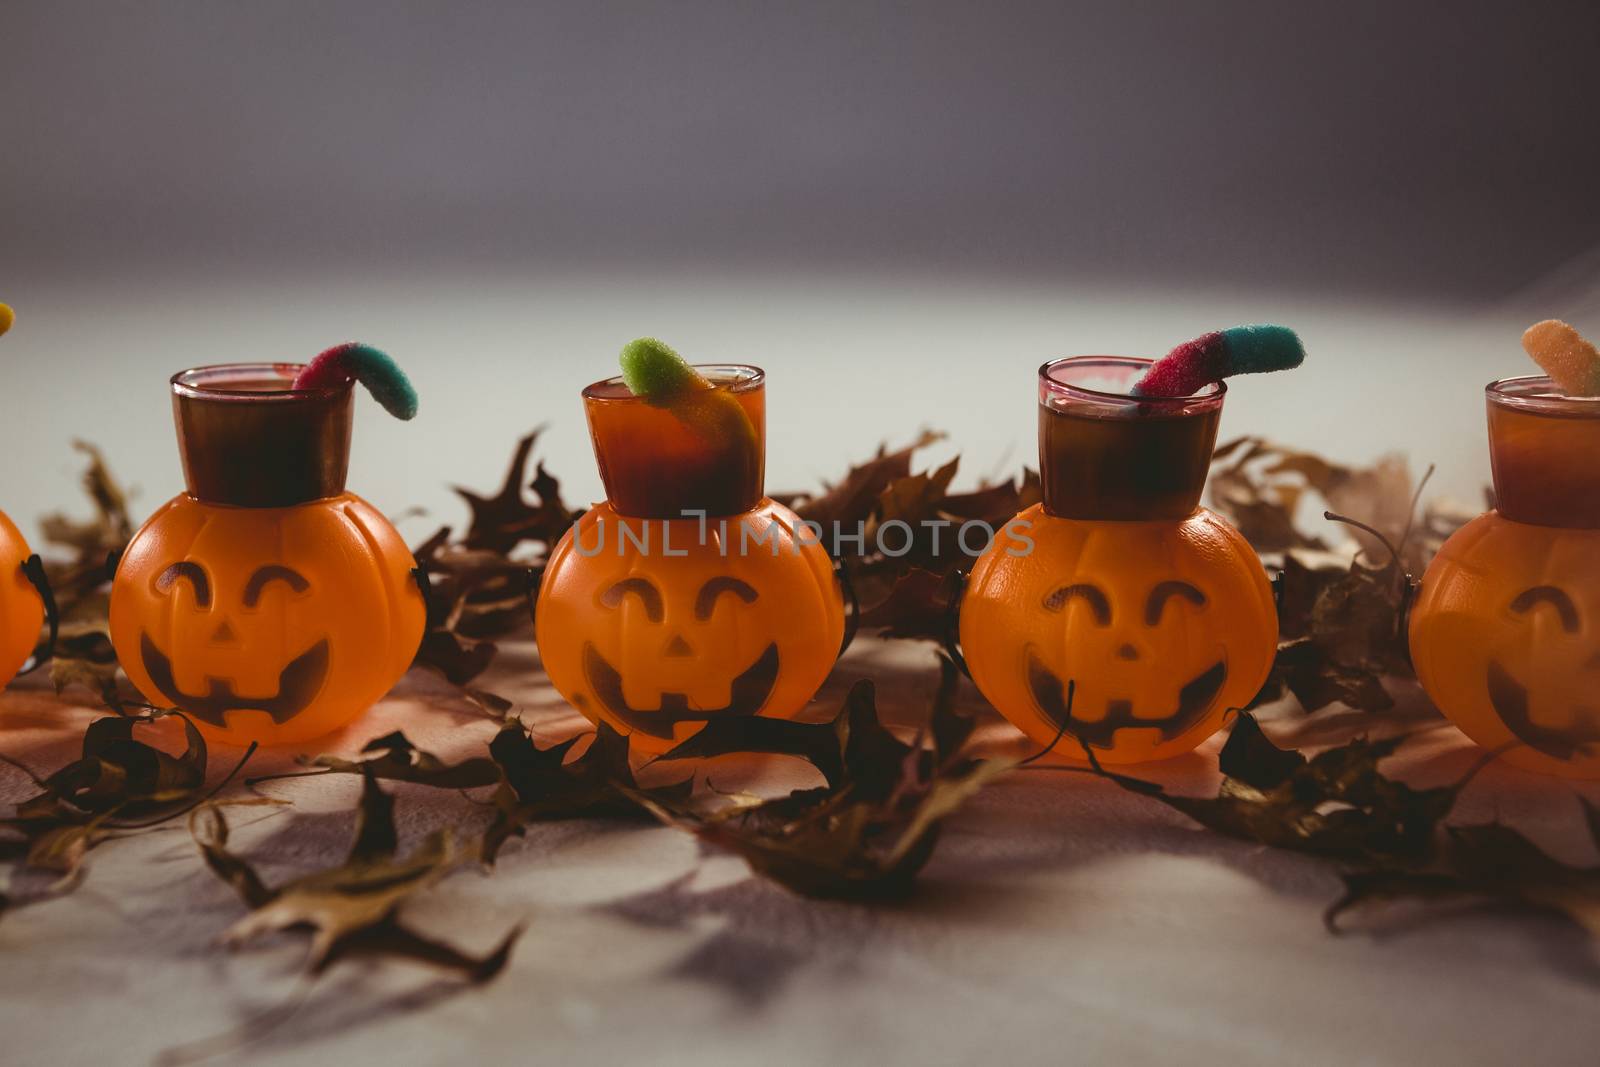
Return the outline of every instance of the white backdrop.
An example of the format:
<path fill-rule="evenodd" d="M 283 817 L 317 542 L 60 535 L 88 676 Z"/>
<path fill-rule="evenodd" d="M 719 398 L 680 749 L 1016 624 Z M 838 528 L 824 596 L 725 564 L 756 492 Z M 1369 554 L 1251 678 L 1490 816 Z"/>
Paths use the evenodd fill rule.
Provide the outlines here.
<path fill-rule="evenodd" d="M 1356 463 L 1395 449 L 1439 468 L 1436 491 L 1475 503 L 1488 479 L 1482 388 L 1492 378 L 1534 370 L 1518 345 L 1521 328 L 1539 316 L 1596 314 L 1600 299 L 1576 281 L 1558 280 L 1519 296 L 1479 305 L 1346 300 L 1267 290 L 1184 290 L 865 275 L 572 275 L 419 271 L 390 277 L 277 276 L 221 281 L 186 275 L 81 281 L 45 276 L 25 278 L 6 294 L 20 317 L 0 349 L 13 374 L 0 398 L 0 453 L 7 457 L 2 505 L 30 535 L 41 511 L 77 507 L 75 437 L 102 444 L 116 473 L 140 491 L 134 510 L 145 513 L 182 488 L 166 385 L 175 370 L 212 361 L 303 358 L 340 339 L 364 339 L 387 348 L 411 371 L 422 397 L 421 414 L 414 423 L 395 423 L 367 400 L 360 402 L 350 486 L 391 514 L 421 505 L 438 521 L 459 522 L 464 514 L 446 486 L 495 487 L 517 435 L 548 424 L 539 452 L 580 504 L 601 492 L 578 396 L 583 384 L 615 373 L 617 349 L 632 336 L 655 333 L 704 361 L 752 361 L 769 370 L 768 488 L 798 490 L 836 476 L 885 440 L 904 441 L 924 425 L 946 430 L 951 441 L 928 451 L 928 462 L 961 451 L 964 482 L 1037 463 L 1035 371 L 1046 358 L 1094 352 L 1154 354 L 1205 330 L 1247 321 L 1281 321 L 1299 329 L 1309 350 L 1306 365 L 1293 373 L 1242 379 L 1230 389 L 1221 434 L 1262 433 Z"/>

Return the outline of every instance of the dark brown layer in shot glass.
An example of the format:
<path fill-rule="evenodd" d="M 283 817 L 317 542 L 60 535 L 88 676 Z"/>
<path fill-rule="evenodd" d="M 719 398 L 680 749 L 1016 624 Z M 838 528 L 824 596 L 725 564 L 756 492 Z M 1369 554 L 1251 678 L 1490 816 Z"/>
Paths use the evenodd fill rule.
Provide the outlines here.
<path fill-rule="evenodd" d="M 182 372 L 172 378 L 173 410 L 188 493 L 202 502 L 241 507 L 285 507 L 339 495 L 345 489 L 351 440 L 353 398 L 351 386 L 305 391 L 291 389 L 300 364 L 260 364 L 211 365 Z"/>
<path fill-rule="evenodd" d="M 1051 515 L 1079 519 L 1130 521 L 1186 518 L 1199 505 L 1217 436 L 1225 385 L 1210 384 L 1194 396 L 1178 398 L 1139 398 L 1127 392 L 1153 361 L 1131 357 L 1085 356 L 1054 361 L 1040 368 L 1039 445 L 1044 507 Z"/>

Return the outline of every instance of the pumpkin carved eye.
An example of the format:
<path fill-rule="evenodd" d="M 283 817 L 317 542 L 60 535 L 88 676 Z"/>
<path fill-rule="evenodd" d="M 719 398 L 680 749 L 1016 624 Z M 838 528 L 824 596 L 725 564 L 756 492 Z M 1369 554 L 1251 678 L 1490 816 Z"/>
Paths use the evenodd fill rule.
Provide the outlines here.
<path fill-rule="evenodd" d="M 695 617 L 700 620 L 710 619 L 718 597 L 724 593 L 731 593 L 747 604 L 754 602 L 758 596 L 756 590 L 746 582 L 736 578 L 725 576 L 718 576 L 710 579 L 704 584 L 697 595 L 695 607 Z"/>
<path fill-rule="evenodd" d="M 1159 583 L 1152 590 L 1147 600 L 1145 612 L 1145 620 L 1148 626 L 1154 627 L 1160 623 L 1167 602 L 1176 596 L 1188 601 L 1197 607 L 1203 607 L 1207 602 L 1206 596 L 1197 588 L 1188 582 L 1172 580 Z"/>
<path fill-rule="evenodd" d="M 302 593 L 309 589 L 309 583 L 302 575 L 290 568 L 279 565 L 267 565 L 256 570 L 248 581 L 243 596 L 243 605 L 249 609 L 256 606 L 266 585 L 273 581 L 281 581 L 287 584 L 295 594 Z"/>
<path fill-rule="evenodd" d="M 637 596 L 643 605 L 648 619 L 653 622 L 661 622 L 664 617 L 663 601 L 660 592 L 646 578 L 630 577 L 617 582 L 601 593 L 600 602 L 605 608 L 618 608 L 626 596 L 631 593 Z"/>
<path fill-rule="evenodd" d="M 169 593 L 180 579 L 186 579 L 190 582 L 197 606 L 201 608 L 209 608 L 211 601 L 209 580 L 203 568 L 197 563 L 190 561 L 180 561 L 169 566 L 158 575 L 154 584 L 156 591 L 163 594 Z"/>
<path fill-rule="evenodd" d="M 1096 586 L 1086 583 L 1077 583 L 1057 588 L 1047 595 L 1043 602 L 1044 609 L 1051 612 L 1061 612 L 1073 598 L 1082 598 L 1089 606 L 1097 626 L 1108 626 L 1111 621 L 1111 607 L 1105 594 Z"/>
<path fill-rule="evenodd" d="M 1526 589 L 1512 601 L 1510 608 L 1513 613 L 1523 615 L 1528 613 L 1543 602 L 1555 608 L 1558 613 L 1563 631 L 1570 633 L 1578 632 L 1579 624 L 1577 610 L 1572 600 L 1565 592 L 1554 586 L 1544 585 Z"/>

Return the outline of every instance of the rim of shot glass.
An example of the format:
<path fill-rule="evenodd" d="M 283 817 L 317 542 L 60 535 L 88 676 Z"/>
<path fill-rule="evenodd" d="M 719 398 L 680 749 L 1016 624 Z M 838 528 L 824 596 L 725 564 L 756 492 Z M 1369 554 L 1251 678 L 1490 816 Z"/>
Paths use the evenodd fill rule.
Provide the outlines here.
<path fill-rule="evenodd" d="M 1060 358 L 1041 364 L 1038 370 L 1040 403 L 1048 407 L 1059 407 L 1063 401 L 1079 406 L 1091 406 L 1104 409 L 1108 416 L 1145 417 L 1152 415 L 1193 415 L 1215 410 L 1221 406 L 1227 391 L 1226 383 L 1219 381 L 1208 383 L 1195 393 L 1185 397 L 1148 397 L 1094 388 L 1064 379 L 1065 374 L 1121 373 L 1128 377 L 1128 387 L 1157 361 L 1153 358 L 1109 355 L 1080 355 Z"/>
<path fill-rule="evenodd" d="M 1565 394 L 1547 375 L 1522 375 L 1493 381 L 1484 388 L 1488 403 L 1502 408 L 1544 415 L 1590 418 L 1600 417 L 1600 397 L 1576 397 Z"/>
<path fill-rule="evenodd" d="M 713 363 L 690 365 L 718 387 L 725 387 L 729 393 L 744 393 L 764 386 L 766 374 L 762 367 L 746 364 Z M 646 402 L 629 389 L 620 374 L 590 384 L 581 391 L 584 400 L 599 403 Z"/>
<path fill-rule="evenodd" d="M 174 394 L 190 399 L 229 402 L 282 402 L 330 397 L 353 388 L 353 382 L 326 386 L 318 389 L 298 390 L 292 388 L 293 381 L 306 365 L 302 363 L 268 362 L 246 362 L 207 365 L 186 369 L 173 375 L 170 380 Z M 284 389 L 246 390 L 225 387 L 228 382 L 245 382 L 258 383 L 265 379 L 284 381 Z"/>

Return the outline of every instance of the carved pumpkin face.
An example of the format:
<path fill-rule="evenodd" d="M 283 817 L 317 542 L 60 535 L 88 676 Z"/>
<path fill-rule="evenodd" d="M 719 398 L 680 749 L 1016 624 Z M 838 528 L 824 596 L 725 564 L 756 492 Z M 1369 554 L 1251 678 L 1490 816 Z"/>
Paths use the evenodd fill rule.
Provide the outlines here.
<path fill-rule="evenodd" d="M 1061 736 L 1056 752 L 1080 754 L 1085 743 L 1102 762 L 1117 763 L 1166 758 L 1191 750 L 1221 727 L 1227 710 L 1248 704 L 1265 680 L 1276 650 L 1277 622 L 1270 584 L 1255 553 L 1236 530 L 1204 508 L 1181 521 L 1115 522 L 1054 518 L 1037 505 L 1016 517 L 1034 546 L 1024 554 L 1025 545 L 1003 530 L 975 566 L 961 605 L 961 642 L 973 679 L 991 703 L 1035 742 L 1047 746 Z M 1075 685 L 1068 721 L 1068 683 Z"/>
<path fill-rule="evenodd" d="M 1469 523 L 1447 541 L 1427 570 L 1410 621 L 1411 652 L 1420 682 L 1438 707 L 1470 738 L 1489 749 L 1506 748 L 1502 760 L 1525 769 L 1570 777 L 1600 778 L 1600 580 L 1594 565 L 1600 554 L 1600 530 L 1562 529 L 1514 522 L 1492 512 Z"/>
<path fill-rule="evenodd" d="M 135 536 L 119 565 L 111 598 L 111 636 L 124 670 L 151 703 L 181 708 L 213 739 L 234 743 L 286 744 L 314 738 L 346 724 L 383 696 L 409 666 L 422 636 L 426 608 L 411 573 L 415 562 L 397 532 L 377 511 L 354 495 L 285 508 L 261 509 L 212 506 L 181 495 L 155 514 Z"/>
<path fill-rule="evenodd" d="M 726 536 L 711 519 L 702 545 L 698 520 L 623 519 L 607 504 L 596 505 L 557 545 L 546 568 L 537 603 L 536 634 L 545 671 L 564 697 L 593 721 L 605 720 L 631 738 L 635 749 L 657 753 L 690 736 L 711 719 L 732 716 L 788 717 L 804 707 L 830 672 L 843 638 L 843 603 L 829 557 L 819 544 L 797 542 L 798 519 L 787 509 L 767 499 L 745 515 L 729 519 Z M 741 544 L 740 522 L 751 531 Z"/>
<path fill-rule="evenodd" d="M 0 686 L 7 684 L 21 668 L 35 648 L 44 619 L 44 605 L 38 593 L 23 572 L 22 564 L 32 554 L 20 532 L 4 513 L 0 513 Z"/>

